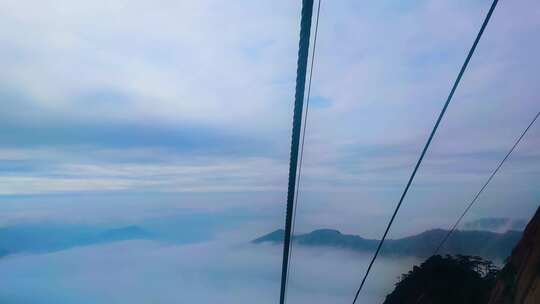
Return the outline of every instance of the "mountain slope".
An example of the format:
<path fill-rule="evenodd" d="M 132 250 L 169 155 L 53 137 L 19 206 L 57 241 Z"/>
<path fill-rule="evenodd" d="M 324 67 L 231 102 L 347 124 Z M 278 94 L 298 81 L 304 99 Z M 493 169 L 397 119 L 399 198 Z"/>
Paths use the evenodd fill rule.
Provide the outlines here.
<path fill-rule="evenodd" d="M 540 207 L 527 226 L 523 234 L 523 238 L 519 242 L 512 252 L 506 265 L 501 272 L 497 280 L 495 287 L 492 292 L 489 304 L 529 304 L 540 303 Z"/>
<path fill-rule="evenodd" d="M 521 232 L 515 231 L 509 231 L 505 233 L 497 233 L 485 231 L 456 231 L 453 235 L 442 249 L 440 253 L 472 255 L 478 255 L 490 258 L 506 258 L 521 236 Z M 346 249 L 357 251 L 374 251 L 379 241 L 374 239 L 368 239 L 355 235 L 343 234 L 337 230 L 325 229 L 319 229 L 306 234 L 297 235 L 293 237 L 293 241 L 300 245 L 313 246 L 323 246 Z M 448 231 L 440 229 L 434 229 L 409 237 L 398 239 L 389 239 L 384 243 L 382 254 L 391 255 L 402 255 L 424 257 L 432 256 L 433 251 Z M 267 242 L 275 244 L 282 243 L 284 236 L 284 231 L 281 229 L 268 234 L 254 240 L 253 243 L 262 243 Z"/>

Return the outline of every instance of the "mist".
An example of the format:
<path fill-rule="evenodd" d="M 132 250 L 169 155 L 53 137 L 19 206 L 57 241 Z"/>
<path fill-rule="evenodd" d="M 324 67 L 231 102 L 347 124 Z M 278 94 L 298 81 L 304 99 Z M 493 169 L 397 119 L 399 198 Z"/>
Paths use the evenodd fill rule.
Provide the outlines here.
<path fill-rule="evenodd" d="M 57 252 L 37 254 L 24 253 L 6 256 L 0 259 L 0 302 L 13 303 L 199 303 L 274 303 L 278 302 L 281 259 L 281 246 L 265 244 L 259 245 L 250 244 L 248 239 L 244 242 L 231 242 L 229 237 L 193 244 L 177 244 L 148 240 L 125 241 L 92 246 L 78 247 Z M 288 300 L 293 303 L 349 303 L 367 263 L 369 255 L 326 248 L 311 248 L 295 247 L 292 260 Z M 399 274 L 407 271 L 416 260 L 411 258 L 390 259 L 385 258 L 378 260 L 361 300 L 370 303 L 380 302 L 392 288 Z"/>

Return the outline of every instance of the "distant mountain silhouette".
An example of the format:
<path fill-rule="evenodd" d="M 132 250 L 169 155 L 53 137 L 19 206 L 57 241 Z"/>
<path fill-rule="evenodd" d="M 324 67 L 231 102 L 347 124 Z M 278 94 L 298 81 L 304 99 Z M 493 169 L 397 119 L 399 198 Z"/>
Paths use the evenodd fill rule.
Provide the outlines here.
<path fill-rule="evenodd" d="M 106 229 L 93 227 L 72 225 L 20 225 L 0 228 L 0 257 L 6 255 L 24 252 L 36 253 L 43 252 L 52 252 L 69 249 L 69 248 L 115 242 L 120 241 L 140 239 L 150 239 L 154 236 L 147 231 L 137 226 L 129 226 L 110 229 Z"/>
<path fill-rule="evenodd" d="M 440 253 L 445 254 L 479 255 L 488 258 L 499 258 L 503 259 L 507 257 L 520 238 L 522 233 L 517 231 L 510 231 L 503 233 L 497 233 L 486 231 L 455 231 L 442 249 Z M 327 229 L 319 229 L 306 234 L 297 235 L 292 238 L 294 242 L 301 245 L 312 246 L 322 246 L 352 250 L 357 251 L 374 251 L 379 241 L 374 239 L 368 239 L 355 235 L 343 234 L 337 230 Z M 382 254 L 389 255 L 428 257 L 432 255 L 434 250 L 438 244 L 446 234 L 447 230 L 437 229 L 433 229 L 413 236 L 397 239 L 389 239 L 384 243 Z M 258 244 L 267 242 L 275 244 L 282 243 L 284 238 L 284 230 L 280 229 L 256 239 L 251 242 Z"/>
<path fill-rule="evenodd" d="M 110 242 L 127 240 L 140 239 L 148 239 L 152 237 L 152 234 L 145 230 L 137 226 L 126 226 L 128 227 L 123 227 L 115 229 L 110 229 L 105 231 L 96 237 L 95 242 Z"/>

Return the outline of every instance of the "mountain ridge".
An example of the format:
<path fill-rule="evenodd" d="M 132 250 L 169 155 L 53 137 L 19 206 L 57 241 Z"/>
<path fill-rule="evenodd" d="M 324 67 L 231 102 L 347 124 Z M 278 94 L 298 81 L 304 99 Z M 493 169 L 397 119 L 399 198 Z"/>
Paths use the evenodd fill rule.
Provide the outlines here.
<path fill-rule="evenodd" d="M 150 232 L 141 227 L 134 225 L 111 228 L 99 228 L 88 226 L 82 226 L 70 225 L 66 226 L 58 225 L 36 225 L 34 226 L 13 226 L 0 228 L 0 257 L 24 252 L 29 253 L 41 253 L 62 251 L 71 248 L 103 244 L 122 241 L 137 240 L 146 240 L 151 239 L 155 236 Z"/>
<path fill-rule="evenodd" d="M 475 255 L 503 259 L 510 255 L 512 249 L 519 240 L 523 232 L 511 230 L 503 233 L 487 231 L 456 230 L 446 243 L 441 250 L 440 254 L 454 254 Z M 344 234 L 334 229 L 318 229 L 311 232 L 294 236 L 293 241 L 299 245 L 312 246 L 320 246 L 345 249 L 356 251 L 374 251 L 380 240 L 364 238 L 358 235 Z M 445 229 L 431 229 L 418 234 L 398 239 L 387 239 L 384 244 L 382 254 L 391 255 L 426 257 L 431 256 L 434 250 L 447 233 Z M 284 229 L 279 229 L 250 241 L 255 244 L 266 243 L 278 244 L 283 242 L 284 236 Z"/>

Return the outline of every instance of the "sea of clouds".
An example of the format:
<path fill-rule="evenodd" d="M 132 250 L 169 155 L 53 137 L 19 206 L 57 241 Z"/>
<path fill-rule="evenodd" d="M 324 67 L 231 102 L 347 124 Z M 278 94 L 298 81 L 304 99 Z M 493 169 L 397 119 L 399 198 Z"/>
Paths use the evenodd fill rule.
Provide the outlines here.
<path fill-rule="evenodd" d="M 281 271 L 281 246 L 265 244 L 257 245 L 219 239 L 195 244 L 175 244 L 152 241 L 125 241 L 102 245 L 79 247 L 53 253 L 33 254 L 18 254 L 0 258 L 0 303 L 29 303 L 33 304 L 50 303 L 134 303 L 277 303 L 279 295 L 279 283 Z M 326 248 L 313 248 L 295 247 L 293 254 L 288 298 L 290 303 L 346 303 L 350 302 L 370 256 L 356 253 Z M 361 298 L 362 302 L 379 303 L 392 288 L 399 274 L 407 271 L 416 260 L 412 259 L 381 259 L 377 263 Z"/>

